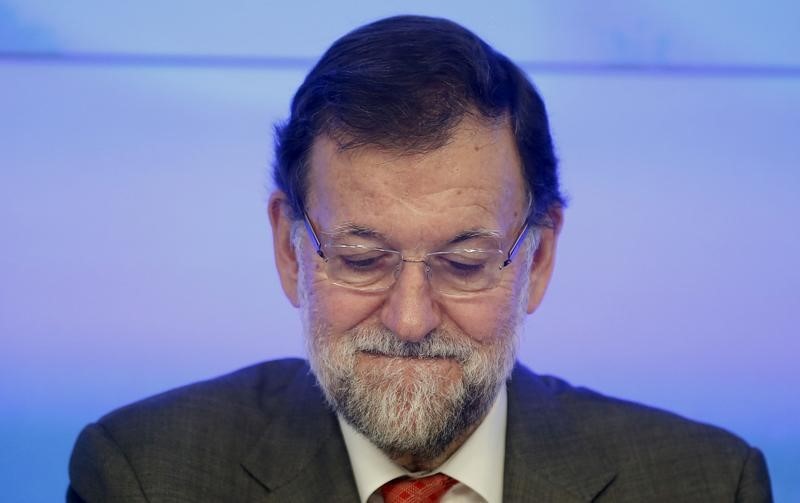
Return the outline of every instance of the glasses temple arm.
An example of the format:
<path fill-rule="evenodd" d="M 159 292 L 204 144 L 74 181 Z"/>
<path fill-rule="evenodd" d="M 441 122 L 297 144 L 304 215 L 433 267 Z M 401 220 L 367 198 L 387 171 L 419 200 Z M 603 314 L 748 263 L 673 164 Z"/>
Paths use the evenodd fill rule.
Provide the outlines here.
<path fill-rule="evenodd" d="M 321 243 L 314 229 L 306 212 L 303 210 L 304 222 L 305 226 L 313 242 L 316 249 L 316 253 L 323 259 L 326 259 L 321 247 Z"/>
<path fill-rule="evenodd" d="M 529 228 L 529 224 L 530 223 L 526 222 L 513 244 L 508 253 L 507 258 L 503 263 L 502 268 L 506 267 L 512 262 L 513 258 L 516 253 L 518 249 L 520 244 L 525 236 Z"/>

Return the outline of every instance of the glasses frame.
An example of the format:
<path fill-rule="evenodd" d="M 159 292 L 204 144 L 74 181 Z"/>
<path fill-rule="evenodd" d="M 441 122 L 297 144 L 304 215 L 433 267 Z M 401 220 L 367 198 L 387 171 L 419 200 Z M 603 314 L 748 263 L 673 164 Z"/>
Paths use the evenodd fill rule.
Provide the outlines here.
<path fill-rule="evenodd" d="M 519 249 L 522 242 L 527 233 L 532 228 L 527 217 L 524 223 L 507 253 L 506 258 L 499 269 L 504 269 L 511 264 L 514 257 Z M 304 223 L 307 231 L 314 245 L 316 253 L 327 264 L 328 260 L 323 250 L 323 246 L 306 211 L 303 210 Z M 387 249 L 383 251 L 388 251 L 400 254 L 401 262 L 422 263 L 428 263 L 424 260 L 416 259 L 408 259 L 401 254 L 398 250 L 389 250 Z M 339 285 L 359 291 L 371 291 L 348 285 Z M 371 290 L 377 292 L 388 290 L 391 285 L 384 290 Z M 375 247 L 376 250 L 382 250 L 381 248 Z M 442 253 L 440 252 L 432 252 L 431 254 Z M 484 290 L 478 290 L 477 292 Z"/>

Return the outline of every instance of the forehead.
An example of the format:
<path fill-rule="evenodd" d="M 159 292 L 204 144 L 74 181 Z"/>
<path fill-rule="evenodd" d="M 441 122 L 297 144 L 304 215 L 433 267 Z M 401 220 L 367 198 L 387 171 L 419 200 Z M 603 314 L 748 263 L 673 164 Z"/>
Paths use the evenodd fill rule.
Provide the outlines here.
<path fill-rule="evenodd" d="M 506 124 L 487 125 L 466 118 L 456 129 L 448 142 L 436 150 L 419 154 L 407 154 L 366 147 L 350 150 L 341 150 L 336 142 L 325 136 L 316 139 L 311 151 L 307 203 L 308 211 L 323 229 L 331 229 L 348 223 L 374 229 L 383 234 L 418 240 L 439 237 L 449 232 L 456 233 L 472 228 L 494 229 L 504 233 L 512 226 L 519 225 L 528 200 L 521 164 L 510 126 Z"/>

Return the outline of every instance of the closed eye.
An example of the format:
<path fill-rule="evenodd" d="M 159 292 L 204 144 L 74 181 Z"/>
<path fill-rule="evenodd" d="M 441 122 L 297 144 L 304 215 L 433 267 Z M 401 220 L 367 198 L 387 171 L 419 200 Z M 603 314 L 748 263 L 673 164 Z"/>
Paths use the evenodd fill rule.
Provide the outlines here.
<path fill-rule="evenodd" d="M 384 270 L 384 269 L 394 267 L 394 261 L 396 254 L 387 252 L 383 250 L 375 249 L 364 253 L 346 253 L 335 256 L 335 258 L 343 268 L 355 273 L 366 272 L 372 272 Z"/>
<path fill-rule="evenodd" d="M 485 268 L 485 262 L 467 262 L 443 258 L 438 261 L 439 266 L 445 273 L 453 275 L 465 277 L 482 273 Z"/>
<path fill-rule="evenodd" d="M 367 270 L 376 268 L 379 265 L 381 257 L 380 256 L 363 258 L 347 257 L 342 256 L 340 258 L 343 264 L 347 267 L 351 269 L 358 270 Z"/>

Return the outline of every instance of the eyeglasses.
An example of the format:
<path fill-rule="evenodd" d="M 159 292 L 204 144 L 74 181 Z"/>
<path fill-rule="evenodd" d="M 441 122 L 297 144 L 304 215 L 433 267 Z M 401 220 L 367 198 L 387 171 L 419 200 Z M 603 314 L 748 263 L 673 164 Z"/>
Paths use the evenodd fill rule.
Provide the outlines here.
<path fill-rule="evenodd" d="M 367 292 L 379 292 L 388 290 L 395 282 L 400 273 L 403 263 L 420 263 L 425 265 L 426 275 L 433 289 L 447 295 L 466 295 L 494 288 L 499 282 L 502 270 L 510 265 L 530 227 L 527 221 L 522 227 L 508 252 L 492 248 L 466 248 L 426 253 L 420 258 L 406 258 L 400 251 L 356 244 L 323 243 L 319 238 L 307 214 L 304 211 L 305 225 L 318 255 L 325 261 L 325 272 L 332 283 L 350 289 Z M 538 247 L 538 233 L 534 232 L 533 247 Z"/>

